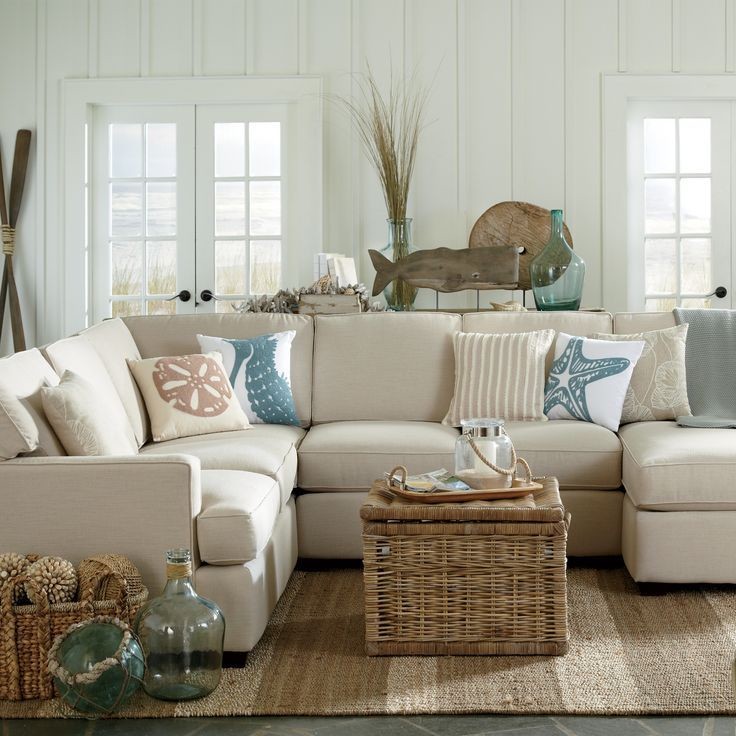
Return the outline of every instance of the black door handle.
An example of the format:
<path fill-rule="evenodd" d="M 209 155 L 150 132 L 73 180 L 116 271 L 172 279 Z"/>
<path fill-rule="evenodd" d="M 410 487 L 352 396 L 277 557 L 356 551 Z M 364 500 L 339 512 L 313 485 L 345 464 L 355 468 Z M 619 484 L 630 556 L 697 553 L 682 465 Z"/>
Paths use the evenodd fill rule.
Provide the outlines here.
<path fill-rule="evenodd" d="M 218 301 L 219 300 L 210 289 L 205 289 L 200 293 L 200 297 L 203 302 L 208 302 L 212 300 Z"/>
<path fill-rule="evenodd" d="M 722 286 L 718 286 L 709 296 L 714 296 L 720 299 L 725 298 L 728 293 L 727 288 Z"/>
<path fill-rule="evenodd" d="M 191 298 L 191 294 L 189 290 L 183 289 L 178 293 L 171 297 L 166 299 L 165 301 L 172 301 L 178 298 L 183 302 L 188 302 Z"/>

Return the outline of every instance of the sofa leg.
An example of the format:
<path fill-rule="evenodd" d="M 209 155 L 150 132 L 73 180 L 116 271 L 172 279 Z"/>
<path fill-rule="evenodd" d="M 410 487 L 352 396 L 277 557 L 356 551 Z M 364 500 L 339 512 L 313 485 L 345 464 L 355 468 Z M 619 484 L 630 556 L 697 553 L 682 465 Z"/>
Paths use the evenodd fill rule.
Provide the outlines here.
<path fill-rule="evenodd" d="M 645 582 L 637 582 L 638 591 L 641 596 L 662 596 L 672 591 L 674 588 L 671 584 L 667 583 Z"/>
<path fill-rule="evenodd" d="M 229 652 L 227 651 L 223 653 L 223 668 L 242 668 L 246 665 L 248 653 L 246 652 Z"/>

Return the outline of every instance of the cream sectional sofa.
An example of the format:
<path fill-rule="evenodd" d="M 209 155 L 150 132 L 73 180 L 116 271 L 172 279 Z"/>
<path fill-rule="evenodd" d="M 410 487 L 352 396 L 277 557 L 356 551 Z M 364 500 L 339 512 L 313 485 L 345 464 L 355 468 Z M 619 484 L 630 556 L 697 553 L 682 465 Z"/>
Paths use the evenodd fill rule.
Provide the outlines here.
<path fill-rule="evenodd" d="M 576 335 L 615 331 L 623 333 L 672 326 L 672 314 L 567 313 L 414 313 L 317 316 L 256 314 L 143 317 L 109 320 L 45 347 L 0 360 L 0 382 L 13 386 L 19 396 L 29 395 L 55 371 L 74 370 L 117 399 L 141 448 L 137 457 L 65 457 L 51 432 L 41 425 L 41 454 L 0 462 L 1 549 L 64 555 L 74 560 L 101 551 L 115 551 L 131 556 L 154 592 L 163 585 L 165 549 L 179 545 L 193 548 L 197 590 L 221 604 L 227 620 L 226 649 L 248 652 L 257 642 L 298 558 L 361 558 L 359 505 L 372 480 L 396 464 L 405 464 L 411 472 L 451 466 L 457 430 L 441 425 L 453 391 L 454 367 L 452 336 L 456 331 L 517 332 L 550 327 Z M 618 435 L 598 426 L 577 421 L 509 422 L 508 433 L 536 473 L 558 476 L 564 501 L 573 518 L 567 551 L 574 556 L 623 555 L 632 576 L 641 582 L 736 582 L 736 501 L 736 443 L 728 430 L 683 429 L 665 421 L 623 426 Z M 146 410 L 125 359 L 198 352 L 196 333 L 247 338 L 287 329 L 297 331 L 292 350 L 292 383 L 297 412 L 304 426 L 255 425 L 254 429 L 152 443 Z"/>

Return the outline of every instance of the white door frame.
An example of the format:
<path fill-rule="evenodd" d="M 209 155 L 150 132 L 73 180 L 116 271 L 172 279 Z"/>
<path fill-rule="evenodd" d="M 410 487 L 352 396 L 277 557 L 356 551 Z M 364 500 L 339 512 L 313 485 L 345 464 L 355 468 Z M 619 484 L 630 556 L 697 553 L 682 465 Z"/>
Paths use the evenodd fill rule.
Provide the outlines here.
<path fill-rule="evenodd" d="M 62 305 L 61 332 L 68 334 L 84 328 L 89 322 L 89 290 L 85 233 L 89 225 L 86 212 L 85 172 L 88 132 L 92 129 L 91 112 L 97 106 L 232 104 L 253 103 L 288 104 L 294 113 L 297 151 L 295 157 L 297 163 L 291 176 L 294 195 L 291 204 L 292 215 L 300 225 L 296 267 L 299 280 L 305 283 L 312 278 L 312 255 L 322 249 L 323 212 L 322 147 L 322 79 L 318 76 L 268 77 L 243 77 L 76 79 L 62 81 L 62 149 L 61 176 L 55 200 L 48 206 L 57 206 L 62 214 L 59 237 L 64 266 L 59 278 L 60 297 L 56 302 Z M 47 285 L 53 281 L 47 277 Z"/>
<path fill-rule="evenodd" d="M 736 101 L 736 76 L 727 74 L 713 75 L 680 74 L 674 75 L 614 74 L 602 74 L 603 95 L 602 128 L 602 259 L 604 276 L 602 285 L 603 305 L 610 312 L 638 311 L 640 295 L 635 291 L 642 277 L 637 271 L 640 263 L 629 232 L 628 190 L 631 183 L 628 179 L 627 132 L 630 103 L 645 101 Z M 736 283 L 736 258 L 731 257 L 731 284 Z M 731 249 L 734 253 L 734 227 L 731 231 Z"/>

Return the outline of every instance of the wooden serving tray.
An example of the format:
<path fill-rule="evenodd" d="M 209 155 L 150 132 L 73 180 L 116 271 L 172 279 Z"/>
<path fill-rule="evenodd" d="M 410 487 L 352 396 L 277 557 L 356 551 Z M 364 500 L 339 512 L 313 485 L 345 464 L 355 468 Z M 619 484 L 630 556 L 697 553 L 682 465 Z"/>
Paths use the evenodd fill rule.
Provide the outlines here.
<path fill-rule="evenodd" d="M 422 503 L 456 503 L 472 501 L 489 501 L 503 499 L 512 499 L 522 497 L 544 488 L 541 484 L 520 479 L 515 479 L 510 487 L 481 490 L 471 489 L 467 491 L 451 491 L 419 492 L 403 489 L 393 483 L 390 484 L 389 489 L 392 493 L 405 499 Z"/>

